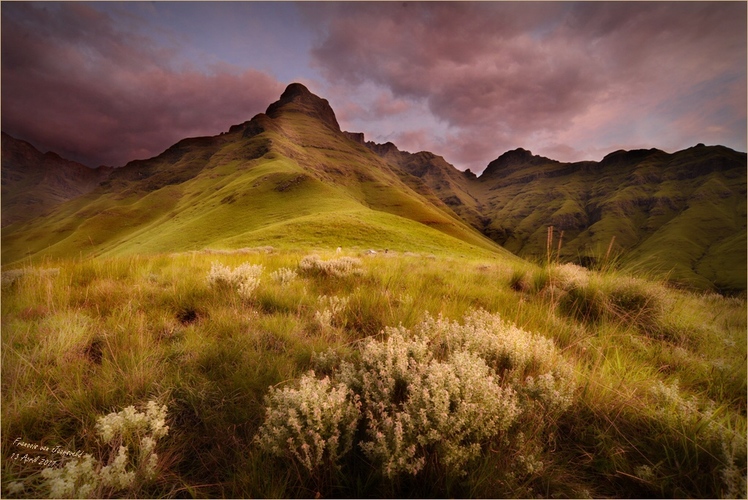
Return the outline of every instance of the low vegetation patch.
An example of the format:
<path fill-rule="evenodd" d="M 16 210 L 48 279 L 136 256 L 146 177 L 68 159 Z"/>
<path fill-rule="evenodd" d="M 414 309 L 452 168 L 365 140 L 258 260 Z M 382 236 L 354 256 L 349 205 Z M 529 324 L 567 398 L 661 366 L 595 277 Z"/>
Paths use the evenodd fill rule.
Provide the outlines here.
<path fill-rule="evenodd" d="M 574 266 L 436 257 L 391 252 L 362 256 L 344 252 L 279 250 L 271 252 L 206 252 L 78 261 L 49 261 L 43 267 L 2 270 L 2 494 L 6 497 L 616 497 L 745 497 L 746 468 L 746 298 L 694 293 L 613 271 L 595 272 Z"/>

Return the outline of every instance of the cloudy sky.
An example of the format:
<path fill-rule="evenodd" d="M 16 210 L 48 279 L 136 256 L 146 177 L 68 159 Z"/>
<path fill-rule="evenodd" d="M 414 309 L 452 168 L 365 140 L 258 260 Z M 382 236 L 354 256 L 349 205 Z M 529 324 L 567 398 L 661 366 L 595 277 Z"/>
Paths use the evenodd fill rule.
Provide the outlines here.
<path fill-rule="evenodd" d="M 511 2 L 400 3 L 172 2 L 80 3 L 2 2 L 2 131 L 91 166 L 124 164 L 129 160 L 154 156 L 184 137 L 217 134 L 264 111 L 293 80 L 304 83 L 312 92 L 329 100 L 344 130 L 364 132 L 367 140 L 391 141 L 406 151 L 430 150 L 458 167 L 479 172 L 502 152 L 519 147 L 562 161 L 598 160 L 613 150 L 656 147 L 671 152 L 701 143 L 723 145 L 746 152 L 746 2 L 625 2 L 621 3 Z"/>

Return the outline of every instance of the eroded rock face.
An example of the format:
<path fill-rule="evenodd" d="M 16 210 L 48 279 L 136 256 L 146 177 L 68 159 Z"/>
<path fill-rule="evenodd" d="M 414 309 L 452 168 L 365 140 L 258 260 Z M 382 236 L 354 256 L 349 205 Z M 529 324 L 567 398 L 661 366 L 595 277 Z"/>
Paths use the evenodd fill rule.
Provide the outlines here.
<path fill-rule="evenodd" d="M 276 118 L 282 110 L 288 109 L 293 110 L 309 115 L 318 119 L 336 131 L 340 132 L 340 128 L 334 112 L 326 99 L 323 99 L 313 94 L 303 85 L 299 83 L 290 83 L 281 96 L 279 100 L 271 104 L 267 109 L 266 114 L 272 118 Z"/>

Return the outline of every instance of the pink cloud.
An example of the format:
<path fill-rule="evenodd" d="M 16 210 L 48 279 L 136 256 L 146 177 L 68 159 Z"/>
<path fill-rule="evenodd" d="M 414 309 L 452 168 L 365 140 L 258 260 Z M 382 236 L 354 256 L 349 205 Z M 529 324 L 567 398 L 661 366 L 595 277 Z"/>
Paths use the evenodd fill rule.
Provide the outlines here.
<path fill-rule="evenodd" d="M 211 71 L 201 71 L 179 61 L 174 48 L 165 48 L 143 35 L 121 31 L 111 17 L 85 4 L 65 3 L 43 6 L 23 3 L 3 6 L 2 39 L 2 129 L 30 141 L 42 149 L 48 149 L 93 166 L 100 164 L 121 165 L 130 160 L 156 155 L 178 140 L 188 136 L 217 134 L 265 109 L 282 92 L 284 85 L 265 73 L 225 65 L 213 67 Z"/>
<path fill-rule="evenodd" d="M 319 26 L 318 41 L 312 52 L 316 64 L 328 80 L 360 86 L 374 84 L 391 92 L 394 99 L 425 105 L 433 123 L 445 122 L 449 141 L 436 152 L 463 168 L 481 171 L 486 164 L 505 150 L 521 146 L 532 150 L 587 154 L 619 143 L 637 147 L 683 148 L 700 142 L 689 129 L 708 131 L 716 141 L 738 149 L 746 149 L 746 5 L 742 3 L 683 2 L 561 3 L 419 2 L 413 3 L 316 4 L 305 9 L 311 26 Z M 717 134 L 719 123 L 730 125 Z M 659 133 L 653 133 L 652 124 L 658 124 Z"/>

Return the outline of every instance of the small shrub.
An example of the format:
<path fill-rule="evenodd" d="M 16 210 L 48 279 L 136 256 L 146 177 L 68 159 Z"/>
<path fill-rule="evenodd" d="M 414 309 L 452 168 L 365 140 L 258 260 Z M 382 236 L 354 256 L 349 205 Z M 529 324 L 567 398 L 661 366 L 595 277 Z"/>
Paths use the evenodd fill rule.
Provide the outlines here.
<path fill-rule="evenodd" d="M 297 274 L 294 270 L 287 268 L 281 268 L 273 272 L 272 272 L 270 276 L 272 280 L 282 285 L 288 284 L 297 278 Z"/>
<path fill-rule="evenodd" d="M 360 355 L 350 362 L 326 355 L 317 360 L 339 383 L 335 398 L 341 401 L 344 388 L 349 391 L 348 401 L 359 403 L 365 436 L 359 443 L 361 449 L 386 477 L 393 478 L 401 474 L 417 475 L 430 463 L 454 478 L 466 474 L 469 463 L 480 456 L 489 442 L 496 444 L 500 435 L 530 422 L 534 436 L 542 436 L 538 428 L 552 428 L 552 422 L 544 423 L 542 418 L 565 411 L 571 403 L 574 386 L 571 369 L 550 340 L 524 331 L 483 310 L 467 314 L 464 324 L 429 317 L 410 331 L 402 327 L 385 329 L 386 340 L 365 339 L 360 342 Z M 330 404 L 332 381 L 319 381 L 307 375 L 302 381 L 303 390 L 273 391 L 268 399 L 267 419 L 259 438 L 266 448 L 276 454 L 290 454 L 311 470 L 319 465 L 327 439 L 319 429 L 319 420 Z M 517 457 L 527 458 L 526 454 L 516 453 Z M 312 422 L 307 414 L 317 415 Z M 533 415 L 523 419 L 526 411 Z M 314 437 L 314 442 L 303 441 Z"/>
<path fill-rule="evenodd" d="M 339 278 L 361 273 L 361 263 L 360 259 L 349 257 L 344 257 L 323 261 L 316 255 L 311 255 L 303 258 L 299 264 L 299 270 L 302 274 L 327 276 Z"/>
<path fill-rule="evenodd" d="M 166 424 L 167 406 L 159 406 L 155 401 L 149 401 L 142 412 L 130 406 L 119 412 L 109 414 L 98 419 L 96 425 L 96 432 L 103 444 L 108 446 L 101 462 L 88 453 L 80 459 L 69 460 L 63 467 L 43 469 L 40 474 L 41 478 L 40 490 L 52 498 L 100 498 L 124 491 L 134 493 L 155 479 L 158 461 L 158 456 L 155 452 L 157 441 L 168 433 L 169 428 Z M 23 489 L 23 484 L 13 486 L 13 490 Z"/>
<path fill-rule="evenodd" d="M 332 313 L 329 309 L 325 309 L 321 311 L 315 311 L 314 320 L 320 328 L 330 328 L 332 325 Z"/>
<path fill-rule="evenodd" d="M 584 287 L 588 286 L 590 281 L 590 273 L 586 268 L 570 263 L 566 263 L 561 265 L 555 266 L 552 269 L 553 280 L 555 284 L 566 290 L 573 288 Z"/>
<path fill-rule="evenodd" d="M 427 317 L 415 330 L 422 335 L 427 335 L 432 338 L 442 353 L 457 349 L 464 349 L 475 353 L 487 361 L 492 368 L 501 373 L 505 370 L 513 370 L 523 376 L 531 370 L 556 370 L 560 375 L 567 376 L 572 368 L 562 360 L 553 342 L 545 337 L 522 330 L 515 325 L 505 321 L 498 315 L 479 310 L 467 314 L 462 324 L 438 318 Z"/>
<path fill-rule="evenodd" d="M 372 349 L 373 343 L 362 353 L 365 371 L 370 363 L 369 369 L 362 375 L 362 392 L 366 418 L 368 440 L 361 443 L 362 450 L 372 459 L 382 464 L 384 474 L 390 478 L 401 472 L 415 474 L 423 468 L 428 454 L 434 454 L 449 473 L 460 476 L 466 473 L 465 465 L 480 454 L 483 443 L 511 425 L 521 412 L 512 388 L 502 388 L 493 373 L 483 360 L 472 353 L 461 351 L 452 354 L 446 362 L 431 360 L 419 363 L 415 358 L 408 359 L 409 346 L 395 336 L 395 342 L 403 352 L 397 355 L 399 360 L 387 367 L 392 353 L 388 345 L 385 349 Z M 408 358 L 407 374 L 396 367 L 394 377 L 387 370 Z"/>
<path fill-rule="evenodd" d="M 260 277 L 265 268 L 261 265 L 253 265 L 245 263 L 233 269 L 218 263 L 213 263 L 207 278 L 208 282 L 211 286 L 224 287 L 235 290 L 241 297 L 248 299 L 252 297 L 256 289 L 260 283 Z"/>
<path fill-rule="evenodd" d="M 280 390 L 272 390 L 266 398 L 266 418 L 256 438 L 256 442 L 266 451 L 274 455 L 294 459 L 300 463 L 311 473 L 319 469 L 337 466 L 339 459 L 352 448 L 354 434 L 360 416 L 358 396 L 353 395 L 343 384 L 333 385 L 328 376 L 320 380 L 314 377 L 314 372 L 309 372 L 300 379 L 297 388 L 284 388 Z"/>
<path fill-rule="evenodd" d="M 319 326 L 323 328 L 327 328 L 331 327 L 334 321 L 339 322 L 348 305 L 349 299 L 348 297 L 327 296 L 323 295 L 318 298 L 318 303 L 322 309 L 321 311 L 315 311 L 314 317 Z"/>

